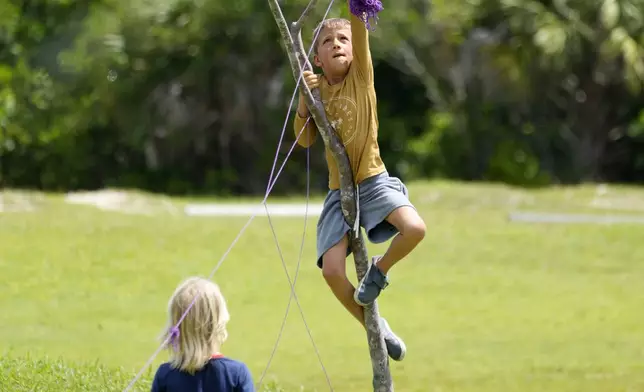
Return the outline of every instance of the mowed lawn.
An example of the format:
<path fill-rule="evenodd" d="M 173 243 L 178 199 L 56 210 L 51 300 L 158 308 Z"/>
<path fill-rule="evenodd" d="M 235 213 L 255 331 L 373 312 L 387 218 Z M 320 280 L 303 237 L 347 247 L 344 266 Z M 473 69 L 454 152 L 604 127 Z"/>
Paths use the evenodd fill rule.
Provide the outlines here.
<path fill-rule="evenodd" d="M 435 182 L 409 184 L 411 195 L 428 226 L 428 235 L 418 249 L 391 271 L 391 283 L 379 300 L 381 314 L 407 343 L 408 353 L 405 361 L 390 363 L 396 391 L 547 392 L 560 391 L 609 392 L 644 391 L 644 224 L 535 224 L 510 222 L 508 214 L 516 210 L 630 214 L 644 216 L 644 188 L 586 187 L 529 191 L 500 186 Z M 67 378 L 82 378 L 83 366 L 121 369 L 121 378 L 94 390 L 121 390 L 156 350 L 165 321 L 167 300 L 180 280 L 192 275 L 207 276 L 229 247 L 249 217 L 189 217 L 181 212 L 186 200 L 170 200 L 175 210 L 157 208 L 148 216 L 105 211 L 92 207 L 65 204 L 63 195 L 25 195 L 36 205 L 36 211 L 0 213 L 0 352 L 6 353 L 0 383 L 1 391 L 28 391 L 30 377 L 41 377 L 40 357 L 60 360 L 77 370 Z M 214 276 L 228 299 L 232 319 L 224 354 L 245 361 L 258 382 L 274 348 L 289 297 L 288 283 L 267 217 L 259 216 L 252 221 Z M 365 333 L 332 296 L 315 264 L 315 216 L 309 217 L 297 287 L 298 298 L 334 391 L 371 391 L 371 369 Z M 264 382 L 276 382 L 286 391 L 326 391 L 330 389 L 295 302 Z M 294 277 L 302 238 L 304 218 L 272 217 L 288 273 Z M 147 390 L 156 366 L 168 356 L 162 351 L 134 390 Z M 161 206 L 160 197 L 135 193 L 152 205 Z M 371 255 L 384 251 L 386 244 L 369 246 Z M 38 390 L 58 391 L 59 385 L 39 385 Z M 19 192 L 5 192 L 4 201 L 19 197 Z M 351 278 L 356 279 L 351 257 L 347 268 Z"/>

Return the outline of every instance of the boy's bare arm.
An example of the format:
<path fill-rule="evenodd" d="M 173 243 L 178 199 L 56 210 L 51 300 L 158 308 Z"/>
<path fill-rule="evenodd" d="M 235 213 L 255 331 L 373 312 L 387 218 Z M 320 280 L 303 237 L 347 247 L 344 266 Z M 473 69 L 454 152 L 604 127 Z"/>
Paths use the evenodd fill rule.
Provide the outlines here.
<path fill-rule="evenodd" d="M 358 72 L 367 83 L 373 83 L 373 68 L 369 43 L 369 36 L 364 22 L 359 18 L 350 12 L 351 16 L 351 27 L 353 51 L 353 61 L 358 68 Z M 347 0 L 347 5 L 350 7 L 351 0 Z"/>

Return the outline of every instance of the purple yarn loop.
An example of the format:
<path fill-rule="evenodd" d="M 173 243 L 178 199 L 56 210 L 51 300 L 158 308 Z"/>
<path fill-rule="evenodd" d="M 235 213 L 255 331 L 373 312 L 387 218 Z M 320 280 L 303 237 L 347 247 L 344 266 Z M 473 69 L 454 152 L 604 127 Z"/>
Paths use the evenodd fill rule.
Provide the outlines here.
<path fill-rule="evenodd" d="M 175 326 L 170 329 L 170 336 L 169 340 L 170 342 L 173 346 L 176 351 L 178 348 L 178 338 L 180 334 L 180 329 L 176 326 Z"/>
<path fill-rule="evenodd" d="M 383 6 L 381 0 L 350 0 L 350 12 L 353 14 L 365 23 L 367 29 L 371 30 L 371 26 L 370 19 L 377 23 L 378 17 L 378 13 L 383 10 Z"/>

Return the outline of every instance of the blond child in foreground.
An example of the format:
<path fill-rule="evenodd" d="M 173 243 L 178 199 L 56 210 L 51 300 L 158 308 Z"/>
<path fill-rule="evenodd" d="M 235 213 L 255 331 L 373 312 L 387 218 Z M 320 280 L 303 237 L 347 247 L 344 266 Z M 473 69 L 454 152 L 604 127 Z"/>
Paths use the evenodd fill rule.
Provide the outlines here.
<path fill-rule="evenodd" d="M 244 363 L 225 357 L 220 351 L 228 335 L 226 327 L 230 318 L 225 300 L 218 286 L 209 280 L 197 277 L 188 279 L 178 286 L 169 302 L 169 334 L 171 338 L 168 346 L 171 351 L 171 359 L 159 367 L 155 375 L 151 392 L 254 392 L 255 390 L 250 371 Z M 181 319 L 185 312 L 185 318 Z"/>

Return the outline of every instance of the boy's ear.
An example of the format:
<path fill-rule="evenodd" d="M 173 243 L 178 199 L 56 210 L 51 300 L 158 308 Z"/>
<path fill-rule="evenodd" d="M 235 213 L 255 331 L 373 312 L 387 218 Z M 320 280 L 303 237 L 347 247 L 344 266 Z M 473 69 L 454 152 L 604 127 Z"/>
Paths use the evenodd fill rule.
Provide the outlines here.
<path fill-rule="evenodd" d="M 318 55 L 314 55 L 313 59 L 314 65 L 318 66 L 316 67 L 321 67 L 322 65 L 322 64 L 319 59 Z"/>

